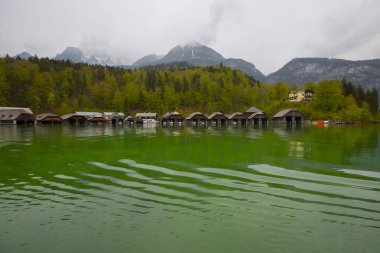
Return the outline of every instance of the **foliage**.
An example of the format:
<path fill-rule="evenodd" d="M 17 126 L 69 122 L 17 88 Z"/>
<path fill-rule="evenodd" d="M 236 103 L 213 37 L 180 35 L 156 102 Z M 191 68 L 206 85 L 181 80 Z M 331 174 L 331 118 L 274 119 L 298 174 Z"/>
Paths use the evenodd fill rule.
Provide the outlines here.
<path fill-rule="evenodd" d="M 245 110 L 252 105 L 272 115 L 285 108 L 293 107 L 302 111 L 309 119 L 338 119 L 354 121 L 368 121 L 377 116 L 379 103 L 377 90 L 366 91 L 346 81 L 323 81 L 319 84 L 311 83 L 306 83 L 304 88 L 314 90 L 314 100 L 309 103 L 288 103 L 288 94 L 290 90 L 301 89 L 280 81 L 273 85 L 258 82 L 240 71 L 221 66 L 197 67 L 180 63 L 131 70 L 122 68 L 82 64 L 77 64 L 67 61 L 59 61 L 42 58 L 33 57 L 28 60 L 15 59 L 8 57 L 0 59 L 0 106 L 21 106 L 30 107 L 35 113 L 52 112 L 62 114 L 80 110 L 97 111 L 121 111 L 132 114 L 138 111 L 154 111 L 162 114 L 168 111 L 177 110 L 185 114 L 195 111 L 201 111 L 205 113 L 216 111 L 227 113 Z"/>

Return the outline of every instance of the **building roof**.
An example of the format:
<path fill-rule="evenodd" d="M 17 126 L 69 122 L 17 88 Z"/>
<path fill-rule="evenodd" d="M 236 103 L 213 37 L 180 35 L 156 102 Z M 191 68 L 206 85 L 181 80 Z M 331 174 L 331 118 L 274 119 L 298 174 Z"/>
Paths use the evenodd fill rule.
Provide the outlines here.
<path fill-rule="evenodd" d="M 79 117 L 83 118 L 82 119 L 84 118 L 85 120 L 86 116 L 80 115 L 73 113 L 69 114 L 66 114 L 61 116 L 62 119 L 65 120 L 66 120 L 74 116 Z"/>
<path fill-rule="evenodd" d="M 163 119 L 170 118 L 168 117 L 174 116 L 182 118 L 184 117 L 179 113 L 175 111 L 176 112 L 168 112 L 163 115 L 162 118 Z"/>
<path fill-rule="evenodd" d="M 22 109 L 12 109 L 10 110 L 0 110 L 0 121 L 3 120 L 15 120 L 22 114 L 26 112 Z"/>
<path fill-rule="evenodd" d="M 88 117 L 91 116 L 95 116 L 103 113 L 95 112 L 75 112 L 75 115 L 84 116 Z"/>
<path fill-rule="evenodd" d="M 255 113 L 263 111 L 253 106 L 252 106 L 246 110 L 245 113 Z"/>
<path fill-rule="evenodd" d="M 286 109 L 280 111 L 273 116 L 273 118 L 280 118 L 284 116 L 290 112 L 292 111 L 296 111 L 299 112 L 298 110 L 290 108 Z"/>
<path fill-rule="evenodd" d="M 288 92 L 294 94 L 305 92 L 306 94 L 306 92 L 311 93 L 315 93 L 311 90 L 309 89 L 306 89 L 302 90 L 293 90 Z"/>
<path fill-rule="evenodd" d="M 122 112 L 104 112 L 103 114 L 108 117 L 111 116 L 118 116 L 125 117 L 125 114 Z"/>
<path fill-rule="evenodd" d="M 149 112 L 147 113 L 143 112 L 145 113 L 136 113 L 135 117 L 137 118 L 138 117 L 157 117 L 157 113 L 153 113 Z"/>
<path fill-rule="evenodd" d="M 128 120 L 132 120 L 133 121 L 132 115 L 131 117 L 130 115 L 126 117 L 125 120 L 127 121 Z"/>
<path fill-rule="evenodd" d="M 72 113 L 70 114 L 66 114 L 61 116 L 61 118 L 65 120 L 75 115 L 76 114 Z"/>
<path fill-rule="evenodd" d="M 222 115 L 222 116 L 227 118 L 228 117 L 224 114 L 220 112 L 215 112 L 208 116 L 208 119 L 211 119 L 218 115 Z"/>
<path fill-rule="evenodd" d="M 200 112 L 194 112 L 192 113 L 186 117 L 187 120 L 191 119 L 197 115 L 200 115 L 207 118 L 207 116 Z"/>
<path fill-rule="evenodd" d="M 36 116 L 36 120 L 42 120 L 48 117 L 57 117 L 61 118 L 61 117 L 55 114 L 49 113 L 43 113 L 45 114 L 40 114 Z"/>
<path fill-rule="evenodd" d="M 29 114 L 33 114 L 33 113 L 30 108 L 26 108 L 14 107 L 0 107 L 0 111 L 7 110 L 23 110 L 24 112 Z"/>
<path fill-rule="evenodd" d="M 236 117 L 237 116 L 243 117 L 244 116 L 243 113 L 239 112 L 236 112 L 232 114 L 227 116 L 229 118 L 227 119 L 232 119 Z"/>
<path fill-rule="evenodd" d="M 106 117 L 102 114 L 97 114 L 99 115 L 96 115 L 88 117 L 88 121 L 107 121 Z"/>
<path fill-rule="evenodd" d="M 250 119 L 250 120 L 257 116 L 262 115 L 267 117 L 266 113 L 264 112 L 256 112 L 258 113 L 254 113 L 249 116 L 248 119 Z"/>

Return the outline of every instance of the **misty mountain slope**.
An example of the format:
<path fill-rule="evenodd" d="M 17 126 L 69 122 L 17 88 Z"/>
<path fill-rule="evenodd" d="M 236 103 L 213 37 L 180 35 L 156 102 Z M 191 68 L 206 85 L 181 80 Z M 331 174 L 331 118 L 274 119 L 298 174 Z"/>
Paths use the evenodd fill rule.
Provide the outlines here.
<path fill-rule="evenodd" d="M 61 54 L 57 54 L 55 58 L 53 59 L 58 60 L 69 60 L 75 63 L 87 63 L 92 65 L 113 66 L 117 66 L 126 65 L 126 61 L 124 60 L 117 59 L 111 58 L 111 57 L 104 54 L 98 55 L 90 55 L 86 56 L 79 48 L 73 47 L 67 47 Z"/>
<path fill-rule="evenodd" d="M 279 70 L 271 74 L 267 78 L 267 82 L 274 83 L 277 81 L 282 81 L 298 85 L 301 85 L 309 81 L 318 82 L 322 80 L 341 79 L 345 78 L 356 85 L 360 85 L 367 89 L 370 88 L 380 88 L 380 59 L 357 61 L 352 61 L 339 59 L 317 58 L 297 58 L 292 60 Z"/>
<path fill-rule="evenodd" d="M 191 44 L 183 45 L 179 45 L 170 50 L 166 55 L 159 59 L 155 59 L 156 55 L 147 55 L 135 62 L 132 66 L 137 67 L 142 67 L 150 65 L 166 64 L 170 63 L 179 62 L 186 62 L 191 64 L 195 66 L 213 66 L 221 64 L 231 67 L 231 68 L 240 70 L 250 76 L 256 79 L 261 81 L 265 80 L 265 76 L 251 63 L 240 59 L 226 59 L 219 53 L 211 48 L 205 46 L 198 43 L 193 43 Z"/>
<path fill-rule="evenodd" d="M 53 59 L 58 60 L 69 60 L 75 63 L 83 63 L 87 60 L 83 53 L 80 49 L 73 47 L 67 47 L 61 54 L 57 54 L 55 58 Z"/>
<path fill-rule="evenodd" d="M 214 50 L 208 47 L 204 46 L 200 44 L 189 44 L 184 46 L 179 45 L 170 50 L 164 57 L 156 62 L 157 63 L 184 62 L 190 62 L 195 65 L 202 65 L 207 66 L 211 64 L 218 64 L 224 60 L 223 56 Z"/>
<path fill-rule="evenodd" d="M 31 54 L 25 51 L 21 53 L 15 56 L 25 60 L 30 59 L 28 58 L 33 57 Z"/>
<path fill-rule="evenodd" d="M 236 69 L 240 70 L 248 75 L 253 77 L 258 80 L 263 81 L 266 79 L 266 76 L 262 73 L 251 63 L 241 59 L 236 59 L 230 58 L 223 61 L 223 65 L 226 66 L 233 68 L 231 69 Z"/>
<path fill-rule="evenodd" d="M 132 65 L 137 66 L 146 66 L 151 65 L 155 62 L 163 58 L 165 56 L 160 56 L 155 54 L 152 54 L 145 56 L 141 58 Z"/>

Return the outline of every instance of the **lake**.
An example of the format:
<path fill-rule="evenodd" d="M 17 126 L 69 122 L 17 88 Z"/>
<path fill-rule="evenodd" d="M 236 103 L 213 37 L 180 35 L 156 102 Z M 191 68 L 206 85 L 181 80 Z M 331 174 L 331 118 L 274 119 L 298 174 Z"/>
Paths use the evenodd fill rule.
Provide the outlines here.
<path fill-rule="evenodd" d="M 305 127 L 301 129 L 273 128 L 218 128 L 214 127 L 198 128 L 79 127 L 59 126 L 42 127 L 0 126 L 0 252 L 220 252 L 380 252 L 380 125 L 340 126 L 325 128 Z"/>

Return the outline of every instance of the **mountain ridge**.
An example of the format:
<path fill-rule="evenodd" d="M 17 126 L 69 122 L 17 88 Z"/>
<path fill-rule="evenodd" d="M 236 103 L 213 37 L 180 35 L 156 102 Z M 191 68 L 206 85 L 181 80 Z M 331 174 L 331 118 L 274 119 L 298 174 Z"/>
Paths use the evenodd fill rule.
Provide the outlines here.
<path fill-rule="evenodd" d="M 266 82 L 270 83 L 274 83 L 278 81 L 286 82 L 300 86 L 307 82 L 318 82 L 322 80 L 341 79 L 345 78 L 356 85 L 360 85 L 367 89 L 372 88 L 380 89 L 380 59 L 360 60 L 355 61 L 342 59 L 330 58 L 306 57 L 308 58 L 294 58 L 277 71 L 267 76 Z"/>
<path fill-rule="evenodd" d="M 121 59 L 114 59 L 104 54 L 100 55 L 85 55 L 80 48 L 72 47 L 67 47 L 62 53 L 58 54 L 53 58 L 56 60 L 70 60 L 76 63 L 83 63 L 106 66 L 117 66 L 127 68 L 136 68 L 181 62 L 185 62 L 195 66 L 210 66 L 221 65 L 237 69 L 259 81 L 269 83 L 274 83 L 281 81 L 300 86 L 307 82 L 318 82 L 322 80 L 335 79 L 345 79 L 353 83 L 357 86 L 360 85 L 365 89 L 375 88 L 380 90 L 380 59 L 356 60 L 349 60 L 334 58 L 312 57 L 299 57 L 291 60 L 278 70 L 266 76 L 251 63 L 242 59 L 230 58 L 225 58 L 219 53 L 213 49 L 204 45 L 197 43 L 181 45 L 175 46 L 164 55 L 150 54 L 139 59 L 131 65 L 127 65 L 125 60 Z M 23 59 L 27 59 L 33 55 L 26 52 L 15 55 Z"/>
<path fill-rule="evenodd" d="M 121 66 L 125 65 L 125 61 L 123 60 L 111 58 L 110 56 L 103 54 L 95 54 L 85 55 L 81 49 L 74 47 L 68 47 L 61 53 L 57 54 L 54 58 L 56 60 L 69 60 L 75 63 L 86 63 L 94 65 L 111 66 Z"/>
<path fill-rule="evenodd" d="M 138 60 L 132 64 L 132 67 L 143 67 L 151 65 L 156 65 L 168 63 L 179 62 L 186 62 L 191 64 L 195 66 L 210 66 L 221 65 L 228 66 L 234 69 L 238 69 L 250 76 L 256 79 L 264 82 L 266 78 L 264 74 L 256 68 L 254 64 L 241 59 L 228 58 L 224 58 L 220 53 L 211 48 L 198 43 L 190 43 L 192 44 L 178 45 L 173 48 L 165 55 L 158 59 L 154 59 L 152 56 L 156 54 L 151 54 L 143 57 Z"/>

